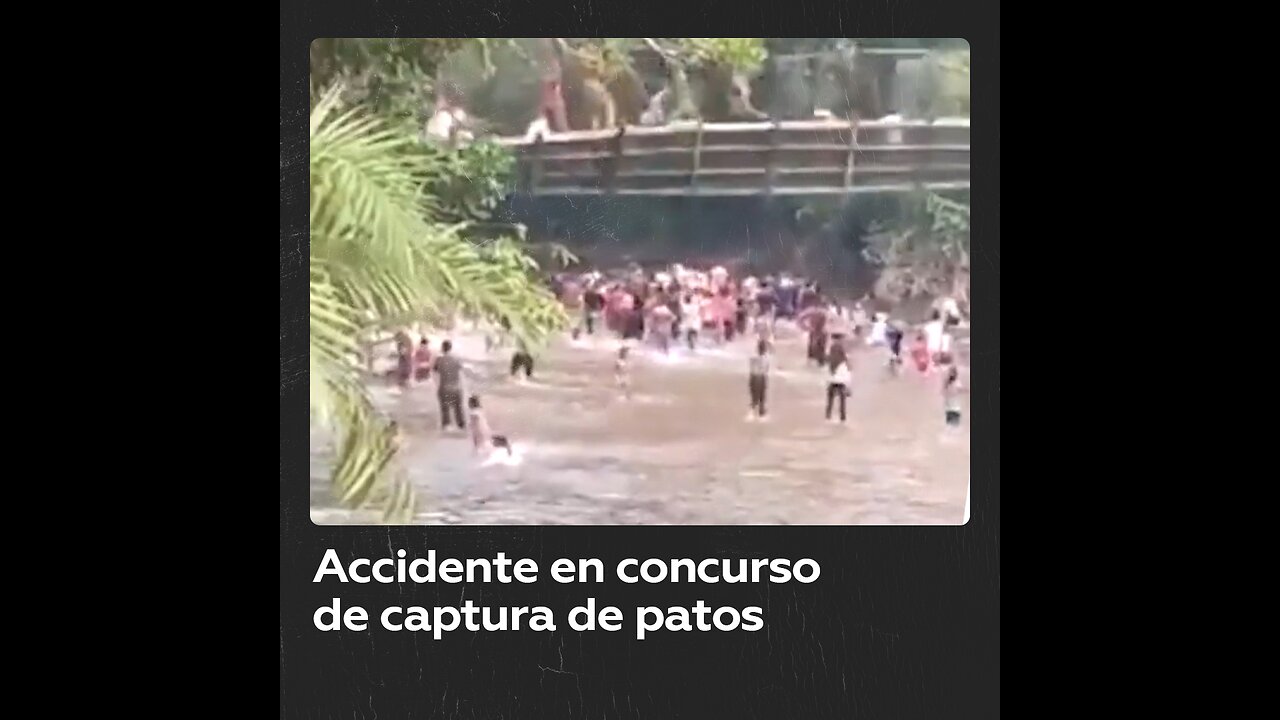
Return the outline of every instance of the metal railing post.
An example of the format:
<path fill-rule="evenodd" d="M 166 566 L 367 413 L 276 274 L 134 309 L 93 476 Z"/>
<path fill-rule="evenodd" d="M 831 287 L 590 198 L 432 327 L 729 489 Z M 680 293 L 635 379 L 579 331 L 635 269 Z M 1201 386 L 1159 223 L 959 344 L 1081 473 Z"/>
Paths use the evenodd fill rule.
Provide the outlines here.
<path fill-rule="evenodd" d="M 780 128 L 779 122 L 775 120 L 768 132 L 769 149 L 766 153 L 766 160 L 765 189 L 766 195 L 773 195 L 776 182 L 777 172 L 777 148 L 779 144 Z"/>
<path fill-rule="evenodd" d="M 701 167 L 701 153 L 703 137 L 703 121 L 700 115 L 697 122 L 696 130 L 693 163 L 693 169 L 690 181 L 690 189 L 695 193 L 697 192 L 699 183 L 699 174 Z"/>
<path fill-rule="evenodd" d="M 536 138 L 532 148 L 532 155 L 533 153 L 530 187 L 529 191 L 531 195 L 535 193 L 540 189 L 544 172 L 543 158 L 544 140 L 540 133 Z"/>
<path fill-rule="evenodd" d="M 856 118 L 849 120 L 850 135 L 844 179 L 844 187 L 847 193 L 852 189 L 854 180 L 855 158 L 858 145 L 857 141 L 858 127 L 858 122 Z"/>

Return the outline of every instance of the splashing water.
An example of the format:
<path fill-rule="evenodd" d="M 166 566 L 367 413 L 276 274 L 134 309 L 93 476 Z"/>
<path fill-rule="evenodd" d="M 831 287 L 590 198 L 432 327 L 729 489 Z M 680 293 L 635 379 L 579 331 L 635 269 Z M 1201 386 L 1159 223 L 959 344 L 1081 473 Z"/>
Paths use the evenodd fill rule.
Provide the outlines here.
<path fill-rule="evenodd" d="M 376 380 L 371 388 L 376 406 L 400 422 L 407 443 L 395 460 L 418 490 L 423 510 L 415 522 L 434 524 L 958 524 L 963 518 L 969 475 L 969 395 L 962 398 L 963 425 L 945 429 L 939 376 L 921 377 L 908 365 L 897 378 L 887 372 L 880 348 L 851 350 L 853 381 L 846 425 L 824 423 L 826 374 L 805 361 L 804 334 L 796 332 L 777 341 L 767 393 L 768 423 L 743 420 L 749 404 L 747 371 L 755 340 L 741 339 L 722 346 L 701 346 L 693 353 L 674 343 L 668 356 L 648 349 L 633 351 L 632 402 L 622 401 L 612 372 L 618 342 L 612 336 L 597 336 L 588 344 L 560 338 L 538 356 L 534 385 L 509 382 L 510 350 L 497 350 L 465 363 L 476 376 L 466 391 L 481 394 L 493 431 L 518 441 L 510 456 L 504 448 L 476 456 L 465 434 L 441 432 L 434 382 L 418 384 L 398 395 Z M 376 522 L 378 517 L 339 509 L 328 484 L 329 440 L 319 433 L 312 440 L 312 519 L 322 524 Z"/>

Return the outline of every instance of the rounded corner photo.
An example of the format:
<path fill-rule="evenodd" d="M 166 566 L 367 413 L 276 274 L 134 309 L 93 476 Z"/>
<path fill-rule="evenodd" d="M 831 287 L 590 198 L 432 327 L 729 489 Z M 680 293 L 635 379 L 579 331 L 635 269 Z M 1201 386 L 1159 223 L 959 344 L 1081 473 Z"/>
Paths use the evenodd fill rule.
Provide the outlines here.
<path fill-rule="evenodd" d="M 970 207 L 969 44 L 959 38 L 318 38 L 310 44 L 310 521 L 322 525 L 961 525 L 970 519 Z"/>

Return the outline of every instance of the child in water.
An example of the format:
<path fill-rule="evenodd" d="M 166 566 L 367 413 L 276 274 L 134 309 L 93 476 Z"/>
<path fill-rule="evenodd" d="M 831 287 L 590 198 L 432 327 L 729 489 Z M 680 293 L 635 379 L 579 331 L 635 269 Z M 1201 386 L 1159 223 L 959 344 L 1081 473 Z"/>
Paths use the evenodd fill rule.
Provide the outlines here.
<path fill-rule="evenodd" d="M 630 400 L 631 396 L 629 366 L 628 358 L 629 354 L 629 348 L 625 345 L 619 348 L 618 356 L 615 362 L 615 380 L 625 399 Z"/>
<path fill-rule="evenodd" d="M 479 396 L 471 395 L 468 400 L 469 415 L 474 451 L 479 452 L 486 449 L 505 449 L 510 457 L 513 452 L 511 444 L 506 436 L 493 434 L 482 411 Z"/>

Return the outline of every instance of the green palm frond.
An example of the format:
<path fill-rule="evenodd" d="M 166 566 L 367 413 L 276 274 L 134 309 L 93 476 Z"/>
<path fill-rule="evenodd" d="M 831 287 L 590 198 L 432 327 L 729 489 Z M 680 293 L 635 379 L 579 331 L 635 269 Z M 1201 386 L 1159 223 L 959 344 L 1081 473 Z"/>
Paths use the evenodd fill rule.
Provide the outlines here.
<path fill-rule="evenodd" d="M 332 475 L 335 496 L 346 506 L 382 504 L 389 519 L 408 519 L 417 505 L 412 485 L 393 465 L 395 446 L 388 422 L 380 418 L 361 382 L 360 336 L 373 328 L 446 315 L 456 310 L 475 316 L 508 319 L 516 338 L 539 344 L 549 331 L 568 322 L 563 310 L 530 273 L 537 268 L 518 242 L 506 238 L 481 247 L 467 238 L 468 223 L 446 224 L 435 220 L 438 202 L 423 189 L 449 179 L 452 159 L 424 151 L 410 135 L 359 109 L 343 109 L 336 86 L 319 99 L 310 118 L 310 171 L 311 266 L 310 279 L 310 401 L 312 422 L 329 429 L 337 440 Z"/>

